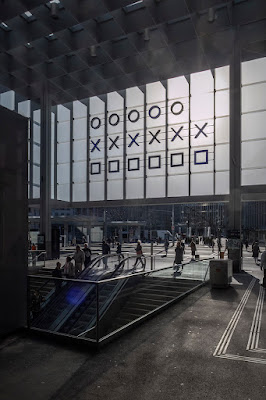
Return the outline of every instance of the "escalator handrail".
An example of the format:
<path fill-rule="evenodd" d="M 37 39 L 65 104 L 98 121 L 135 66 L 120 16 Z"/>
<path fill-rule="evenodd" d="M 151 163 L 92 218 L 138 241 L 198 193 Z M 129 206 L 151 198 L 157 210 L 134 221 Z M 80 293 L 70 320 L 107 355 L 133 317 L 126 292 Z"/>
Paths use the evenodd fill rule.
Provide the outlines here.
<path fill-rule="evenodd" d="M 104 304 L 101 307 L 99 311 L 100 317 L 100 319 L 104 316 L 106 312 L 118 294 L 127 282 L 128 278 L 125 279 L 120 281 L 117 281 L 117 284 L 114 289 L 110 294 L 110 295 L 106 300 Z M 78 335 L 77 337 L 83 336 L 95 327 L 96 317 L 94 317 L 89 323 L 90 325 L 94 324 L 87 329 Z M 122 267 L 123 270 L 124 266 L 124 262 L 125 258 L 119 262 L 119 263 L 111 275 L 111 279 L 113 278 L 120 269 Z"/>
<path fill-rule="evenodd" d="M 86 269 L 83 270 L 79 276 L 79 277 L 83 277 L 85 275 L 89 272 L 89 273 L 97 267 L 95 266 L 99 266 L 99 264 L 106 258 L 113 257 L 117 257 L 119 256 L 115 253 L 111 253 L 111 254 L 104 255 L 100 255 L 93 260 L 94 264 L 92 266 L 92 262 Z"/>
<path fill-rule="evenodd" d="M 110 274 L 110 271 L 106 270 L 97 279 L 93 281 L 84 279 L 82 282 L 94 283 L 93 284 L 90 288 L 89 286 L 85 293 L 83 293 L 82 298 L 85 299 L 90 293 L 94 288 L 96 283 L 101 279 L 103 275 Z M 56 331 L 62 327 L 64 325 L 68 318 L 70 318 L 72 313 L 78 308 L 79 304 L 77 304 L 68 311 L 67 315 L 65 315 L 61 321 L 57 323 L 57 324 L 54 328 Z M 117 257 L 117 254 L 107 254 L 109 255 L 105 255 L 98 257 L 97 256 L 97 260 L 88 272 L 90 273 L 92 269 L 96 268 L 97 264 L 98 266 L 104 258 L 113 257 Z M 85 275 L 87 274 L 83 272 L 87 270 L 83 270 L 79 277 L 81 277 L 81 275 Z M 116 268 L 111 275 L 112 277 L 116 272 L 117 270 L 117 266 Z M 59 315 L 54 322 L 53 324 L 55 324 L 59 317 Z M 74 285 L 78 280 L 75 280 L 73 282 Z"/>
<path fill-rule="evenodd" d="M 123 260 L 121 260 L 117 266 L 116 266 L 114 270 L 111 274 L 111 278 L 115 276 L 120 269 L 123 263 Z M 92 298 L 90 303 L 91 303 L 95 300 L 96 296 L 96 292 L 95 294 Z M 62 324 L 61 322 L 59 330 L 60 329 L 67 320 L 69 317 L 64 321 L 64 323 Z M 95 282 L 97 285 L 98 283 L 101 279 L 100 279 L 102 277 L 98 277 L 100 278 Z M 72 328 L 80 317 L 79 315 L 79 318 L 75 320 L 75 321 L 72 326 Z M 96 318 L 94 318 L 89 322 L 90 324 L 95 321 L 93 320 Z M 114 256 L 119 257 L 117 254 L 113 254 Z M 104 271 L 108 274 L 110 274 L 111 273 L 107 271 Z M 105 302 L 101 308 L 101 309 L 105 306 Z M 102 257 L 103 258 L 107 256 L 110 256 L 110 254 Z M 86 311 L 84 310 L 81 315 Z M 88 293 L 87 293 L 86 296 L 90 294 Z M 107 299 L 107 303 L 108 301 L 110 299 Z"/>

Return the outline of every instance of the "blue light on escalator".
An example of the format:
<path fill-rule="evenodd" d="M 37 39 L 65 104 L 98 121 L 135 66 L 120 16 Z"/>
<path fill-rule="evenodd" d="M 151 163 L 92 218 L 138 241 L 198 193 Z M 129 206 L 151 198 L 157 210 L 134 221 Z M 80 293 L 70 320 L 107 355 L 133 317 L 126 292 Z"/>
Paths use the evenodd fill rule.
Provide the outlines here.
<path fill-rule="evenodd" d="M 75 286 L 77 287 L 73 286 L 68 292 L 66 296 L 68 303 L 73 305 L 77 305 L 81 304 L 84 300 L 84 295 L 86 291 L 85 287 Z"/>

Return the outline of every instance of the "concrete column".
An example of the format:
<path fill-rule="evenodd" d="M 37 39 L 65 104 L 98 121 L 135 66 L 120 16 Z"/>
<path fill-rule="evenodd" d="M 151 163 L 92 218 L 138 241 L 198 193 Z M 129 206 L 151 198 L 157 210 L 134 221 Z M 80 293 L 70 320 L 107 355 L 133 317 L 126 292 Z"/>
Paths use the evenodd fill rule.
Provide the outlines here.
<path fill-rule="evenodd" d="M 47 253 L 47 257 L 50 258 L 51 256 L 51 210 L 50 203 L 51 193 L 50 195 L 51 187 L 51 101 L 46 84 L 43 89 L 41 100 L 41 160 L 40 173 L 41 177 L 40 182 L 40 233 L 45 235 L 45 248 Z"/>
<path fill-rule="evenodd" d="M 228 227 L 229 239 L 228 243 L 229 247 L 229 258 L 233 260 L 233 269 L 235 273 L 241 270 L 241 249 L 233 248 L 230 249 L 230 231 L 235 244 L 240 241 L 241 219 L 241 139 L 241 50 L 239 42 L 239 35 L 238 28 L 236 28 L 235 33 L 234 46 L 231 63 L 230 64 L 230 184 L 229 207 L 229 222 Z"/>

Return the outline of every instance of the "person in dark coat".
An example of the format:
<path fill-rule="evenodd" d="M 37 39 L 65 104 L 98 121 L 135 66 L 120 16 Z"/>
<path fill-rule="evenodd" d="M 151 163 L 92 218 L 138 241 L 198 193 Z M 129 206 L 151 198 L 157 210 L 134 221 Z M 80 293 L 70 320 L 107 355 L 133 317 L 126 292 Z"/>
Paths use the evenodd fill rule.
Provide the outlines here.
<path fill-rule="evenodd" d="M 265 288 L 266 288 L 266 251 L 263 251 L 261 257 L 261 262 L 260 267 L 263 272 L 264 273 L 262 286 Z"/>
<path fill-rule="evenodd" d="M 108 268 L 107 263 L 107 259 L 108 259 L 107 255 L 111 253 L 110 247 L 108 243 L 104 240 L 103 239 L 102 246 L 102 254 L 104 257 L 103 259 L 104 269 L 107 269 Z"/>
<path fill-rule="evenodd" d="M 37 317 L 39 314 L 41 310 L 41 304 L 44 300 L 43 297 L 38 290 L 34 290 L 31 295 L 30 302 L 30 308 L 32 316 L 33 319 Z"/>
<path fill-rule="evenodd" d="M 56 263 L 56 267 L 52 272 L 52 276 L 58 278 L 62 278 L 61 263 L 59 262 Z M 57 279 L 55 279 L 55 292 L 61 291 L 60 290 L 62 285 L 62 281 Z"/>
<path fill-rule="evenodd" d="M 190 244 L 191 249 L 192 259 L 193 260 L 195 259 L 196 247 L 196 245 L 194 241 L 192 240 Z"/>
<path fill-rule="evenodd" d="M 118 256 L 118 257 L 119 263 L 121 259 L 124 259 L 124 255 L 122 253 L 122 247 L 120 242 L 117 242 L 117 246 L 116 253 Z"/>
<path fill-rule="evenodd" d="M 183 254 L 185 254 L 185 242 L 183 239 L 181 242 L 181 246 L 183 250 Z"/>
<path fill-rule="evenodd" d="M 257 264 L 258 258 L 260 251 L 259 245 L 258 242 L 254 242 L 253 246 L 252 247 L 252 257 L 254 258 L 255 264 Z"/>
<path fill-rule="evenodd" d="M 182 260 L 183 262 L 183 246 L 182 248 L 181 244 L 179 240 L 176 245 L 175 252 L 174 269 L 176 266 L 177 270 L 181 264 L 182 268 L 183 270 Z"/>
<path fill-rule="evenodd" d="M 169 241 L 168 238 L 166 238 L 164 244 L 166 256 L 167 256 L 168 252 L 169 245 Z"/>
<path fill-rule="evenodd" d="M 90 264 L 91 262 L 91 255 L 92 253 L 89 247 L 88 248 L 88 243 L 85 243 L 84 246 L 83 250 L 85 258 L 84 256 L 84 265 L 86 269 Z"/>

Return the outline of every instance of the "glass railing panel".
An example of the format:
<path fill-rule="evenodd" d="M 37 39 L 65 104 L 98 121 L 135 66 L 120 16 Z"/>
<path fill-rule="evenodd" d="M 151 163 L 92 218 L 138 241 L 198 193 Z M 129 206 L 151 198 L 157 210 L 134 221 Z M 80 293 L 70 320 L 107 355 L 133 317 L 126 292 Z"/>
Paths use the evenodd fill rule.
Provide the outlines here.
<path fill-rule="evenodd" d="M 62 334 L 77 337 L 89 326 L 89 320 L 96 320 L 96 283 L 92 281 L 88 281 L 54 278 L 45 278 L 41 276 L 29 276 L 28 301 L 28 321 L 29 327 L 58 334 Z M 90 334 L 89 338 L 96 340 L 95 325 Z"/>
<path fill-rule="evenodd" d="M 114 333 L 131 325 L 144 318 L 149 314 L 161 308 L 167 304 L 194 290 L 202 284 L 208 270 L 208 265 L 209 261 L 198 261 L 186 264 L 180 269 L 179 273 L 172 267 L 162 268 L 159 270 L 131 273 L 126 277 L 116 278 L 111 280 L 99 282 L 99 291 L 101 297 L 112 291 L 108 298 L 110 301 L 105 303 L 103 308 L 100 313 L 99 326 L 100 341 Z"/>
<path fill-rule="evenodd" d="M 77 338 L 97 342 L 126 328 L 133 324 L 199 287 L 204 281 L 208 280 L 209 268 L 209 260 L 204 260 L 186 263 L 181 267 L 176 268 L 172 266 L 153 270 L 147 267 L 147 260 L 154 264 L 154 258 L 146 256 L 146 268 L 143 273 L 141 264 L 132 270 L 137 257 L 129 257 L 122 262 L 117 257 L 108 257 L 107 270 L 104 263 L 100 259 L 99 274 L 90 280 L 73 279 L 73 280 L 39 276 L 29 276 L 29 327 L 58 334 L 71 336 Z"/>

